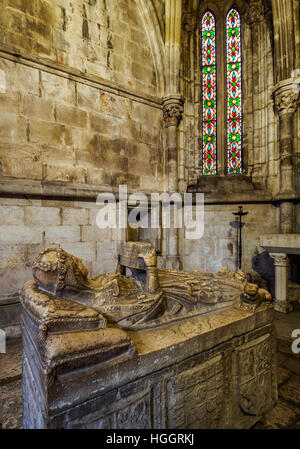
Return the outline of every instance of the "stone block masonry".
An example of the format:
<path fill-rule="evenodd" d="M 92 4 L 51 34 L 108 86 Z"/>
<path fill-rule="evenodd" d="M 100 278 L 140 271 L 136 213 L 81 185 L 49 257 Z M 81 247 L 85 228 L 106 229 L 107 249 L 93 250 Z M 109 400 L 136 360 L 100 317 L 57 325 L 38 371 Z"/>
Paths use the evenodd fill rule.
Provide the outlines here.
<path fill-rule="evenodd" d="M 90 277 L 105 272 L 115 271 L 118 251 L 118 233 L 112 229 L 99 229 L 96 224 L 96 219 L 98 208 L 95 201 L 77 201 L 2 199 L 0 202 L 0 251 L 1 255 L 0 274 L 0 293 L 7 293 L 14 291 L 23 285 L 24 280 L 30 279 L 32 262 L 40 250 L 47 247 L 60 246 L 76 256 L 81 258 L 90 271 Z M 185 270 L 199 269 L 205 271 L 216 272 L 226 264 L 233 271 L 237 269 L 237 230 L 230 225 L 234 220 L 232 213 L 237 207 L 230 205 L 224 205 L 214 206 L 205 206 L 204 236 L 196 241 L 184 239 L 184 235 L 180 235 L 180 256 Z M 271 232 L 276 233 L 279 221 L 279 209 L 270 205 L 245 205 L 244 209 L 249 211 L 243 230 L 243 255 L 242 268 L 251 274 L 257 283 L 266 275 L 260 272 L 255 258 L 260 258 L 263 251 L 259 244 L 259 236 Z M 183 229 L 180 234 L 185 234 Z"/>
<path fill-rule="evenodd" d="M 96 216 L 98 209 L 95 202 L 79 203 L 87 207 L 74 207 L 74 201 L 46 201 L 44 206 L 40 200 L 26 200 L 0 199 L 0 293 L 11 293 L 22 287 L 24 281 L 30 279 L 33 260 L 42 249 L 48 247 L 61 247 L 82 259 L 89 270 L 91 277 L 107 271 L 115 271 L 117 259 L 117 245 L 115 236 L 110 229 L 99 229 L 96 225 Z"/>
<path fill-rule="evenodd" d="M 161 159 L 160 131 L 162 116 L 160 108 L 149 106 L 127 98 L 122 99 L 111 93 L 105 93 L 99 88 L 95 88 L 35 69 L 24 67 L 25 73 L 29 70 L 35 74 L 31 78 L 31 88 L 22 82 L 23 75 L 20 70 L 20 64 L 0 59 L 0 68 L 5 74 L 7 92 L 0 94 L 0 116 L 1 120 L 0 131 L 1 140 L 0 147 L 0 158 L 3 176 L 8 177 L 93 184 L 97 185 L 110 184 L 112 179 L 127 178 L 129 187 L 150 190 L 155 182 L 161 191 L 163 183 L 163 164 L 158 164 Z M 19 86 L 13 75 L 17 68 L 20 75 Z M 130 159 L 130 168 L 127 160 Z"/>
<path fill-rule="evenodd" d="M 163 187 L 163 164 L 158 164 L 161 159 L 160 134 L 162 115 L 160 104 L 162 92 L 157 80 L 155 62 L 152 56 L 151 47 L 142 19 L 133 0 L 121 3 L 115 0 L 83 3 L 78 0 L 68 4 L 60 0 L 15 1 L 5 0 L 0 7 L 0 70 L 1 80 L 0 107 L 0 153 L 1 173 L 3 177 L 29 179 L 54 182 L 64 182 L 101 185 L 114 184 L 122 179 L 127 179 L 132 188 L 151 189 L 155 182 L 161 191 Z M 21 52 L 22 58 L 15 58 L 16 52 Z"/>

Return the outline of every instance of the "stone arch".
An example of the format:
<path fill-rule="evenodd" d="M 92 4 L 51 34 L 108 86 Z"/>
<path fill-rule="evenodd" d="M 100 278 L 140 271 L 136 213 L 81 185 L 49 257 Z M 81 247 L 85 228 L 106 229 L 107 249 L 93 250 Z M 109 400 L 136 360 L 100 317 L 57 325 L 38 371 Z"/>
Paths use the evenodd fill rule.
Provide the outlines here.
<path fill-rule="evenodd" d="M 272 49 L 269 30 L 263 9 L 261 0 L 250 2 L 243 0 L 224 0 L 219 2 L 190 0 L 187 4 L 185 16 L 183 22 L 182 55 L 182 82 L 185 107 L 183 122 L 180 129 L 183 135 L 180 162 L 180 181 L 189 185 L 196 184 L 202 173 L 202 159 L 200 150 L 202 145 L 201 112 L 201 66 L 200 62 L 201 46 L 201 36 L 200 29 L 201 19 L 205 11 L 209 10 L 214 14 L 216 21 L 216 26 L 223 28 L 217 39 L 217 64 L 221 73 L 225 73 L 225 58 L 221 58 L 226 49 L 226 43 L 224 39 L 226 16 L 229 10 L 234 7 L 240 12 L 242 23 L 242 28 L 243 88 L 243 161 L 244 172 L 251 178 L 254 174 L 255 182 L 265 183 L 269 172 L 268 153 L 272 152 L 270 159 L 276 159 L 276 143 L 272 136 L 276 135 L 276 125 L 273 112 L 270 106 L 270 92 L 274 83 L 272 66 L 273 62 Z M 224 168 L 226 164 L 225 151 L 226 147 L 225 137 L 219 134 L 219 150 L 223 159 L 221 175 L 225 173 Z M 224 103 L 226 85 L 224 79 L 223 86 L 217 82 L 217 96 Z M 221 125 L 220 129 L 225 129 L 226 121 L 226 112 L 225 107 L 218 115 L 218 120 Z M 249 18 L 250 8 L 253 4 L 257 18 Z M 269 124 L 264 130 L 262 117 L 266 118 Z M 276 180 L 274 171 L 272 182 Z M 257 3 L 262 6 L 257 9 Z"/>
<path fill-rule="evenodd" d="M 165 78 L 164 55 L 164 43 L 162 34 L 158 19 L 153 5 L 152 0 L 135 0 L 138 7 L 139 14 L 140 14 L 149 43 L 152 52 L 155 68 L 158 87 L 162 96 L 165 89 Z"/>

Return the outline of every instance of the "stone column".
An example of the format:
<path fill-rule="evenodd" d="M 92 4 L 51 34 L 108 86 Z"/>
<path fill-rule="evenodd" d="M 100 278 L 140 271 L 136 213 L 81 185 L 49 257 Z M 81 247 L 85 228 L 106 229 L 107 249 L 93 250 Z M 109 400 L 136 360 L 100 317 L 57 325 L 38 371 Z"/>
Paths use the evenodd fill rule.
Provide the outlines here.
<path fill-rule="evenodd" d="M 165 94 L 163 102 L 163 112 L 166 132 L 167 170 L 167 183 L 166 188 L 169 193 L 173 193 L 178 191 L 178 129 L 183 113 L 183 101 L 180 94 L 180 60 L 181 38 L 181 30 L 182 0 L 165 0 L 165 63 L 166 71 Z M 172 229 L 163 229 L 163 243 L 166 247 L 166 254 L 164 264 L 167 268 L 179 269 L 180 265 L 178 250 L 178 229 L 170 228 Z M 173 222 L 173 218 L 171 214 L 171 223 Z"/>
<path fill-rule="evenodd" d="M 166 129 L 167 135 L 166 143 L 167 149 L 167 156 L 168 178 L 168 192 L 178 192 L 178 174 L 177 170 L 178 152 L 178 129 L 180 122 L 182 118 L 183 110 L 183 102 L 180 95 L 172 95 L 164 99 L 163 110 L 164 121 Z"/>
<path fill-rule="evenodd" d="M 178 129 L 183 113 L 183 102 L 179 95 L 174 95 L 165 98 L 163 108 L 164 119 L 167 135 L 166 143 L 167 149 L 168 184 L 168 190 L 169 194 L 173 193 L 178 191 L 178 168 L 177 164 L 178 158 Z M 167 256 L 165 262 L 165 267 L 172 269 L 180 269 L 180 263 L 178 251 L 178 229 L 172 227 L 168 230 L 166 229 L 163 231 L 167 231 Z M 171 223 L 175 223 L 171 214 Z"/>
<path fill-rule="evenodd" d="M 288 302 L 288 274 L 289 260 L 287 254 L 281 253 L 270 253 L 270 256 L 274 259 L 275 273 L 275 302 L 274 309 L 279 312 L 287 313 L 293 310 L 292 304 Z"/>
<path fill-rule="evenodd" d="M 281 204 L 281 209 L 280 232 L 285 234 L 288 233 L 293 233 L 295 230 L 295 212 L 293 203 L 284 201 L 284 199 L 292 198 L 295 193 L 295 186 L 293 160 L 293 122 L 294 114 L 297 108 L 299 99 L 299 90 L 295 81 L 295 79 L 288 79 L 277 84 L 273 90 L 276 108 L 279 116 L 279 124 L 280 160 L 280 192 L 279 197 L 283 197 L 283 200 Z"/>

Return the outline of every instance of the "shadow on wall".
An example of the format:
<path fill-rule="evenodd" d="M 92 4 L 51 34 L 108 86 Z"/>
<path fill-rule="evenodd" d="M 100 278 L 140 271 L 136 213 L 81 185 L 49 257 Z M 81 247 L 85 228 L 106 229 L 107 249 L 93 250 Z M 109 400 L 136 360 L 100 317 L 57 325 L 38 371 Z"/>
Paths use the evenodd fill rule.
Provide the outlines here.
<path fill-rule="evenodd" d="M 294 282 L 298 284 L 300 284 L 300 255 L 298 254 L 290 254 L 289 256 L 288 254 L 290 264 L 289 275 L 289 279 Z"/>
<path fill-rule="evenodd" d="M 231 221 L 229 224 L 232 228 L 236 229 L 236 233 L 235 244 L 236 248 L 235 255 L 235 270 L 237 271 L 239 268 L 239 225 L 240 227 L 238 216 L 237 218 L 236 216 L 235 221 Z M 242 227 L 243 227 L 245 223 L 242 223 Z"/>
<path fill-rule="evenodd" d="M 252 258 L 252 266 L 253 270 L 260 274 L 261 278 L 266 281 L 266 287 L 273 297 L 275 296 L 275 277 L 274 260 L 270 257 L 269 252 L 265 251 L 261 253 Z"/>

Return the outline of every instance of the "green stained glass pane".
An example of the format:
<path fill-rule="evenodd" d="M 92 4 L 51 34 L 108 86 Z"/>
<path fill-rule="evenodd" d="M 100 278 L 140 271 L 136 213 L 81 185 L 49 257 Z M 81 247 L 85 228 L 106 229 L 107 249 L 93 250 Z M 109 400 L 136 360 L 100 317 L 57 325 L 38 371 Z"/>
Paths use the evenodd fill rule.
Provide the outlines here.
<path fill-rule="evenodd" d="M 242 71 L 241 54 L 241 29 L 240 14 L 236 9 L 232 8 L 228 13 L 226 22 L 227 36 L 226 48 L 227 60 L 227 156 L 227 170 L 229 174 L 233 174 L 242 173 L 242 149 L 241 145 L 242 139 L 242 99 L 241 95 L 242 91 L 242 84 L 241 75 Z"/>
<path fill-rule="evenodd" d="M 213 66 L 204 66 L 203 68 L 203 72 L 206 74 L 214 74 L 215 72 L 215 67 Z"/>
<path fill-rule="evenodd" d="M 215 104 L 215 101 L 213 100 L 204 100 L 204 108 L 214 108 Z"/>
<path fill-rule="evenodd" d="M 211 144 L 215 143 L 215 136 L 213 135 L 205 135 L 204 138 L 204 142 L 207 143 L 211 143 Z"/>
<path fill-rule="evenodd" d="M 215 37 L 215 35 L 214 30 L 210 30 L 208 31 L 204 31 L 203 33 L 203 37 L 206 39 L 211 39 Z"/>
<path fill-rule="evenodd" d="M 215 35 L 216 31 L 215 26 L 215 19 L 211 12 L 207 11 L 203 16 L 202 21 L 202 94 L 203 100 L 202 104 L 203 108 L 202 113 L 202 123 L 203 141 L 202 148 L 203 174 L 208 175 L 212 175 L 216 174 L 216 50 Z"/>
<path fill-rule="evenodd" d="M 232 106 L 239 106 L 240 104 L 240 98 L 229 98 L 229 105 Z"/>
<path fill-rule="evenodd" d="M 239 29 L 237 26 L 236 28 L 232 28 L 228 29 L 227 34 L 228 32 L 228 36 L 239 36 Z"/>
<path fill-rule="evenodd" d="M 240 69 L 240 63 L 230 63 L 228 66 L 228 70 L 231 71 L 239 71 Z"/>
<path fill-rule="evenodd" d="M 240 135 L 238 134 L 229 134 L 229 141 L 232 142 L 239 142 L 240 140 Z M 231 152 L 231 156 L 233 153 L 234 152 Z"/>

